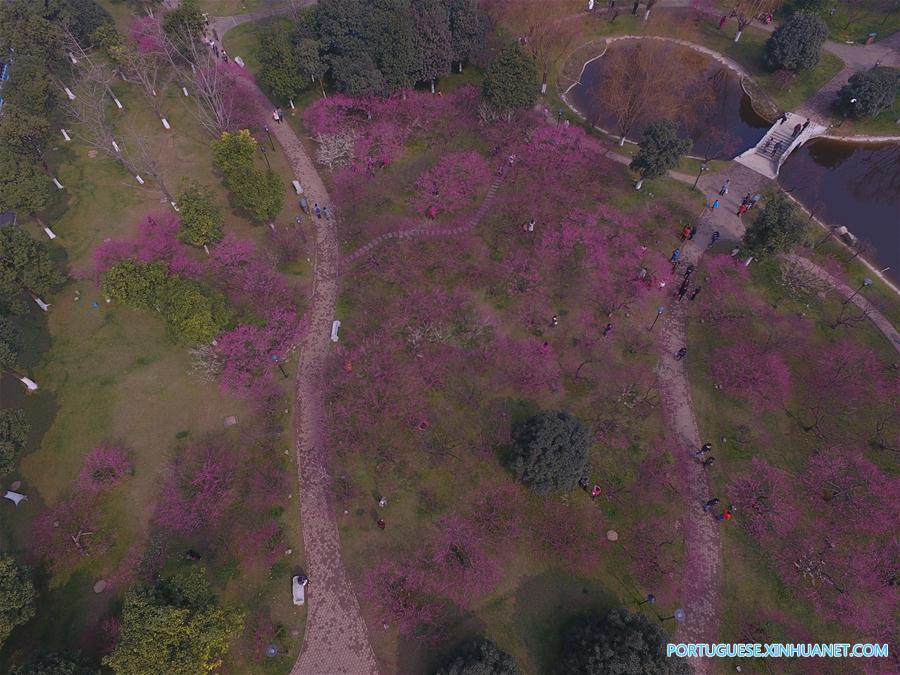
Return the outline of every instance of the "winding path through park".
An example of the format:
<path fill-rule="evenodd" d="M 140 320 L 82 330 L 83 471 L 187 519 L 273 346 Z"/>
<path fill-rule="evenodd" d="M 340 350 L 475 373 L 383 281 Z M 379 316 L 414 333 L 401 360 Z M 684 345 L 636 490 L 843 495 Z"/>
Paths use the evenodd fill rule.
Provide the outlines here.
<path fill-rule="evenodd" d="M 310 586 L 306 631 L 300 654 L 291 672 L 295 675 L 336 674 L 361 675 L 379 672 L 357 599 L 346 573 L 341 554 L 339 532 L 331 499 L 331 482 L 325 445 L 325 393 L 327 389 L 324 374 L 330 346 L 329 338 L 338 292 L 339 253 L 335 221 L 331 217 L 314 220 L 316 225 L 312 297 L 306 315 L 307 327 L 302 336 L 296 385 L 297 409 L 295 428 L 301 515 L 305 557 Z M 329 204 L 326 188 L 290 124 L 272 124 L 270 129 L 282 148 L 294 173 L 311 202 L 325 205 Z M 267 122 L 270 112 L 268 108 L 262 113 Z"/>
<path fill-rule="evenodd" d="M 334 315 L 341 261 L 345 268 L 390 240 L 463 234 L 475 227 L 488 210 L 502 179 L 495 179 L 483 203 L 468 223 L 452 228 L 437 228 L 424 225 L 380 235 L 340 261 L 335 221 L 328 219 L 316 220 L 312 300 L 307 314 L 308 326 L 302 337 L 296 387 L 297 400 L 296 439 L 301 517 L 306 560 L 311 583 L 306 636 L 291 675 L 367 674 L 379 671 L 356 598 L 342 562 L 339 533 L 330 497 L 331 484 L 325 447 L 324 371 L 329 351 L 329 331 Z M 676 351 L 686 344 L 686 307 L 678 303 L 672 303 L 661 324 L 660 355 L 657 370 L 663 409 L 681 478 L 686 507 L 683 516 L 685 551 L 682 592 L 685 620 L 678 625 L 677 639 L 683 642 L 716 643 L 720 624 L 722 557 L 719 523 L 701 507 L 711 496 L 706 475 L 692 454 L 702 443 L 694 412 L 685 362 L 674 359 Z M 699 220 L 697 237 L 682 248 L 684 262 L 697 264 L 713 230 L 719 229 L 724 240 L 739 240 L 744 230 L 730 203 L 754 183 L 755 179 L 736 165 L 718 174 L 703 177 L 700 186 L 706 195 L 714 195 L 724 177 L 732 178 L 732 191 L 715 215 L 705 210 Z M 284 150 L 294 172 L 312 202 L 329 204 L 324 184 L 293 130 L 285 123 L 269 127 Z M 852 298 L 900 353 L 900 339 L 895 328 L 860 295 Z M 280 9 L 234 17 L 219 17 L 212 21 L 220 39 L 234 25 L 285 11 Z M 848 298 L 852 291 L 806 258 L 793 256 Z M 854 59 L 875 62 L 875 50 L 852 51 Z M 692 664 L 699 675 L 712 671 L 710 660 L 695 660 Z M 690 182 L 692 178 L 675 174 L 675 179 Z M 270 109 L 262 112 L 268 124 Z"/>

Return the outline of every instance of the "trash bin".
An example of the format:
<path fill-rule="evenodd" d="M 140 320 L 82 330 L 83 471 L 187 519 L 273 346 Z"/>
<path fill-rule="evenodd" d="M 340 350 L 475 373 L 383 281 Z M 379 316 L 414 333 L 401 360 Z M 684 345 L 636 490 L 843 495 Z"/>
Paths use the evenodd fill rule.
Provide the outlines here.
<path fill-rule="evenodd" d="M 877 33 L 873 32 L 869 33 L 867 39 L 865 43 L 866 45 L 870 45 L 874 43 L 877 37 Z"/>

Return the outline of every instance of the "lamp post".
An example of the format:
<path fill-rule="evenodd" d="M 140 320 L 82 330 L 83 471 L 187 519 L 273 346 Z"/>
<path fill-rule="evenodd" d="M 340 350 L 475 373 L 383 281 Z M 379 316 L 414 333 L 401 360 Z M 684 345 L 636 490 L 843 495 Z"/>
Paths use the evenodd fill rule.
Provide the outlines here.
<path fill-rule="evenodd" d="M 873 284 L 873 281 L 869 278 L 864 278 L 863 282 L 860 287 L 853 292 L 843 303 L 845 305 L 849 302 L 858 294 L 865 288 Z"/>
<path fill-rule="evenodd" d="M 273 142 L 268 125 L 264 126 L 265 133 L 266 133 L 270 143 L 273 151 L 275 150 L 274 142 Z"/>
<path fill-rule="evenodd" d="M 289 377 L 288 376 L 282 365 L 281 360 L 279 356 L 274 353 L 271 357 L 272 361 L 276 364 L 285 379 Z"/>
<path fill-rule="evenodd" d="M 648 328 L 648 331 L 652 331 L 661 315 L 665 312 L 665 306 L 660 306 L 657 308 L 657 312 L 652 323 Z"/>
<path fill-rule="evenodd" d="M 692 190 L 696 190 L 699 180 L 703 173 L 708 170 L 708 161 L 703 161 L 700 165 L 698 173 L 694 183 L 692 186 Z"/>
<path fill-rule="evenodd" d="M 557 126 L 559 126 L 563 114 L 563 110 L 562 109 L 558 109 L 557 114 Z"/>
<path fill-rule="evenodd" d="M 685 620 L 686 614 L 684 610 L 679 608 L 674 611 L 673 616 L 665 617 L 659 617 L 659 620 L 662 621 L 673 619 L 677 622 L 681 622 Z"/>
<path fill-rule="evenodd" d="M 269 161 L 267 155 L 267 150 L 265 146 L 266 145 L 260 145 L 260 149 L 263 155 L 266 162 L 268 168 L 271 170 L 270 162 Z"/>

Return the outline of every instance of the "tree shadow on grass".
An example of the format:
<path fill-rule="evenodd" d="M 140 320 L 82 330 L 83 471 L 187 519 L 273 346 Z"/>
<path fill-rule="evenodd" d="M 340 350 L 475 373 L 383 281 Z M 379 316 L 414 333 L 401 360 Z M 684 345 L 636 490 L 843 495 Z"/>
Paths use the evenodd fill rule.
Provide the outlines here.
<path fill-rule="evenodd" d="M 565 628 L 574 621 L 590 613 L 604 614 L 610 609 L 619 605 L 614 596 L 607 591 L 595 581 L 560 570 L 551 569 L 541 574 L 524 580 L 515 593 L 515 612 L 518 634 L 525 646 L 533 672 L 552 673 L 561 656 Z"/>

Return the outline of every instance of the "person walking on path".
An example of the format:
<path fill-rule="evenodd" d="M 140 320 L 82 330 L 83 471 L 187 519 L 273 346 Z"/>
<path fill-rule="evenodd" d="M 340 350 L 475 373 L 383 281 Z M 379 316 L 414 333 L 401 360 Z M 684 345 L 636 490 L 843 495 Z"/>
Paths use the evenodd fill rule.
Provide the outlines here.
<path fill-rule="evenodd" d="M 691 234 L 691 230 L 690 226 L 686 225 L 685 225 L 682 231 L 681 236 L 681 241 L 683 242 L 690 238 Z"/>
<path fill-rule="evenodd" d="M 750 208 L 748 204 L 741 204 L 736 214 L 739 218 L 745 213 L 750 209 L 748 208 Z"/>
<path fill-rule="evenodd" d="M 777 157 L 780 153 L 783 145 L 782 141 L 778 140 L 775 144 L 773 151 L 773 156 L 777 158 Z"/>
<path fill-rule="evenodd" d="M 705 442 L 701 447 L 695 454 L 699 456 L 704 454 L 710 451 L 713 445 L 709 442 Z"/>
<path fill-rule="evenodd" d="M 716 199 L 712 202 L 710 209 L 712 211 L 714 211 L 719 205 L 719 201 L 720 200 Z"/>
<path fill-rule="evenodd" d="M 602 333 L 603 337 L 606 337 L 613 329 L 613 325 L 612 323 L 608 323 L 605 327 Z"/>
<path fill-rule="evenodd" d="M 322 210 L 321 209 L 317 203 L 315 203 L 314 206 L 314 212 L 317 218 L 321 219 Z"/>
<path fill-rule="evenodd" d="M 703 468 L 707 469 L 715 463 L 715 457 L 712 457 L 712 456 L 705 459 L 700 462 Z"/>
<path fill-rule="evenodd" d="M 811 124 L 811 120 L 809 117 L 803 124 L 801 129 L 801 133 L 806 130 L 806 128 Z"/>
<path fill-rule="evenodd" d="M 681 251 L 679 247 L 673 250 L 669 261 L 676 265 L 678 263 L 681 257 Z"/>
<path fill-rule="evenodd" d="M 700 292 L 702 288 L 701 286 L 697 286 L 692 292 L 690 296 L 689 295 L 689 300 L 692 301 L 697 297 Z"/>
<path fill-rule="evenodd" d="M 602 489 L 599 485 L 595 484 L 592 489 L 591 491 L 591 495 L 592 499 L 596 499 L 602 493 Z"/>
<path fill-rule="evenodd" d="M 683 300 L 684 297 L 687 292 L 688 284 L 688 279 L 685 279 L 680 286 L 677 292 L 677 298 L 679 302 Z"/>
<path fill-rule="evenodd" d="M 731 511 L 726 507 L 716 518 L 717 521 L 726 521 L 732 519 L 732 515 Z"/>
<path fill-rule="evenodd" d="M 788 121 L 788 116 L 787 112 L 782 112 L 782 114 L 780 118 L 779 119 L 779 125 L 783 124 Z"/>
<path fill-rule="evenodd" d="M 718 25 L 718 29 L 721 30 L 726 22 L 728 17 L 727 15 L 722 15 L 722 16 L 719 21 Z M 635 3 L 636 6 L 639 3 Z"/>
<path fill-rule="evenodd" d="M 710 499 L 704 504 L 703 508 L 704 512 L 708 512 L 715 506 L 720 503 L 720 499 L 715 497 Z"/>
<path fill-rule="evenodd" d="M 675 356 L 676 360 L 680 361 L 684 359 L 687 353 L 687 348 L 685 347 L 681 347 L 678 351 Z"/>
<path fill-rule="evenodd" d="M 708 248 L 710 248 L 715 245 L 718 240 L 721 236 L 719 231 L 717 230 L 712 233 L 710 241 L 707 247 Z"/>
<path fill-rule="evenodd" d="M 719 196 L 723 196 L 727 195 L 728 191 L 728 187 L 730 182 L 730 179 L 726 179 L 721 188 L 719 192 Z"/>
<path fill-rule="evenodd" d="M 793 129 L 792 138 L 796 138 L 801 132 L 803 128 L 801 124 L 797 123 Z"/>
<path fill-rule="evenodd" d="M 323 206 L 322 209 L 322 214 L 325 219 L 328 219 L 328 213 L 327 206 Z"/>

